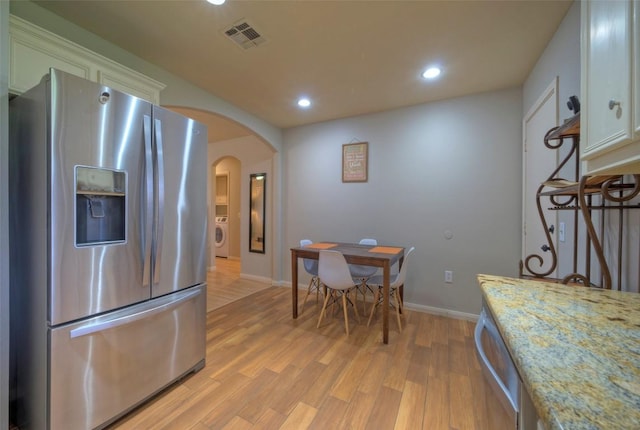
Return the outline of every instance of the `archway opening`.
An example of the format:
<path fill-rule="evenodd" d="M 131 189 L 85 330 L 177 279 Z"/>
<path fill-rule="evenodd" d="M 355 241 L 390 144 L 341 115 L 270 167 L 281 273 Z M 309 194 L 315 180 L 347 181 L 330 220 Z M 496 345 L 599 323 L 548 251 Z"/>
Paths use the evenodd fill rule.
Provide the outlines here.
<path fill-rule="evenodd" d="M 214 235 L 209 242 L 215 244 L 213 250 L 216 258 L 225 258 L 231 260 L 241 260 L 241 248 L 240 239 L 242 235 L 241 210 L 241 179 L 242 165 L 240 160 L 232 156 L 224 156 L 213 163 L 210 170 L 211 179 L 211 186 L 209 187 L 210 217 L 209 221 L 214 227 L 213 231 Z M 214 259 L 211 265 L 215 265 Z"/>

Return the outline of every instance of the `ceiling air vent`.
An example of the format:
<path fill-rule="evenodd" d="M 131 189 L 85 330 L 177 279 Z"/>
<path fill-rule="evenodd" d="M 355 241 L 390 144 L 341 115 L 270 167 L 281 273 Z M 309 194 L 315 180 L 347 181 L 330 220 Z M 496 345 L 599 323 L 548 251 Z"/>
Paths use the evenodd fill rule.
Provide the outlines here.
<path fill-rule="evenodd" d="M 246 50 L 253 47 L 258 46 L 267 41 L 254 27 L 245 20 L 242 20 L 224 30 L 224 34 L 239 46 Z"/>

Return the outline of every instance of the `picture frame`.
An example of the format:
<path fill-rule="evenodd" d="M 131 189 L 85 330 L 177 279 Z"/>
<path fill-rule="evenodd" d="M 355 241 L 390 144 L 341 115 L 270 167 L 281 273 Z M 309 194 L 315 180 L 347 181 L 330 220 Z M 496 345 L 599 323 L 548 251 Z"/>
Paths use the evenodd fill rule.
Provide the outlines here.
<path fill-rule="evenodd" d="M 356 143 L 342 144 L 342 183 L 355 182 L 368 182 L 368 142 L 358 142 Z"/>

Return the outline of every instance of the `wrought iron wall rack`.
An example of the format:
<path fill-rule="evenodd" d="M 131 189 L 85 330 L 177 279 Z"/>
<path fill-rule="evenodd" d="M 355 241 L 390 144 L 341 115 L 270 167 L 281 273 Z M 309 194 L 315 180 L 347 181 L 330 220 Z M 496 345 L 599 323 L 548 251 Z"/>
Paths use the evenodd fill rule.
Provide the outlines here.
<path fill-rule="evenodd" d="M 640 205 L 631 202 L 640 192 L 640 175 L 622 175 L 580 176 L 580 162 L 578 152 L 580 133 L 580 116 L 578 113 L 563 124 L 548 131 L 544 139 L 545 147 L 557 151 L 567 141 L 569 145 L 567 154 L 548 178 L 539 187 L 536 194 L 536 203 L 538 212 L 545 234 L 547 243 L 540 248 L 546 255 L 530 254 L 520 264 L 520 276 L 550 280 L 549 276 L 558 266 L 557 248 L 552 236 L 555 230 L 553 225 L 549 226 L 544 215 L 544 210 L 573 210 L 573 251 L 572 272 L 558 279 L 550 279 L 566 284 L 575 284 L 612 289 L 611 271 L 602 246 L 603 241 L 607 239 L 604 212 L 617 211 L 618 219 L 618 231 L 616 243 L 610 249 L 618 254 L 616 271 L 617 289 L 621 289 L 622 271 L 622 258 L 625 222 L 625 211 L 632 209 L 639 209 Z M 584 242 L 584 268 L 582 273 L 578 273 L 578 265 L 580 233 L 578 227 L 581 214 L 586 231 Z M 599 282 L 594 282 L 591 268 L 592 250 L 600 268 Z M 559 177 L 559 172 L 566 166 L 574 170 L 574 180 L 569 180 Z M 593 211 L 601 211 L 598 229 L 593 225 Z M 545 270 L 536 269 L 532 263 L 537 262 L 539 267 L 544 267 L 547 255 L 550 260 L 550 266 Z M 549 203 L 542 203 L 548 199 Z M 572 165 L 567 164 L 572 161 Z"/>

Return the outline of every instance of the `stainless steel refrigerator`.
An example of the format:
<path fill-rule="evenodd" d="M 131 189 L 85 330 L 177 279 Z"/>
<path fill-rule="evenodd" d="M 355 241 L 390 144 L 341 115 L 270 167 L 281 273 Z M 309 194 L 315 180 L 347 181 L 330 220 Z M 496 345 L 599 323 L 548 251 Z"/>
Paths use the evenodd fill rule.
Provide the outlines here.
<path fill-rule="evenodd" d="M 205 356 L 207 190 L 207 130 L 204 125 L 140 99 L 53 69 L 38 86 L 10 101 L 11 321 L 11 399 L 13 416 L 22 429 L 87 429 L 102 428 L 180 377 L 203 367 Z"/>

